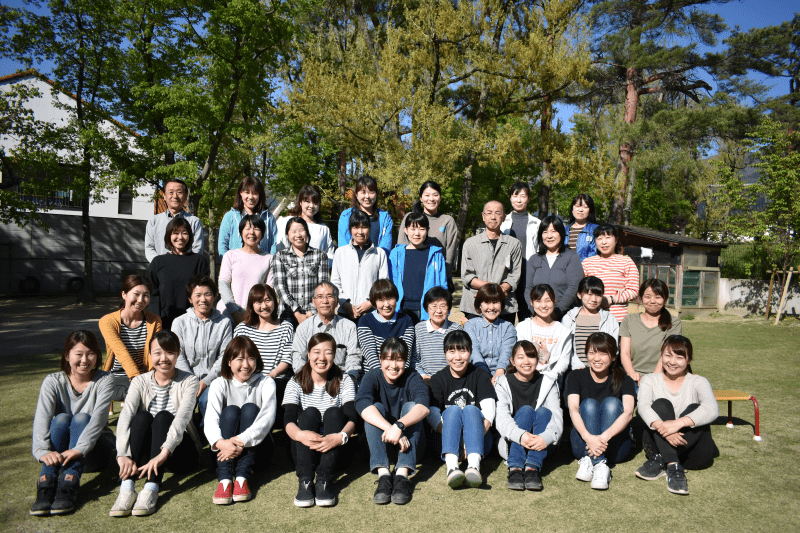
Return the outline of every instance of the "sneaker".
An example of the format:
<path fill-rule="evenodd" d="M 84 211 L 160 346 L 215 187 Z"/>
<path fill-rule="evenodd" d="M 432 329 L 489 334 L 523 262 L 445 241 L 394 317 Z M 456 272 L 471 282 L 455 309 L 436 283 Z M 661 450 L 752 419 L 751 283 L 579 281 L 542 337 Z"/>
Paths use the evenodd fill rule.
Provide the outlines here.
<path fill-rule="evenodd" d="M 69 513 L 74 511 L 78 498 L 79 484 L 79 478 L 73 474 L 62 474 L 59 478 L 56 490 L 55 497 L 50 510 L 50 514 L 55 515 L 60 515 Z"/>
<path fill-rule="evenodd" d="M 393 482 L 391 474 L 387 475 L 379 476 L 375 483 L 378 485 L 374 493 L 373 498 L 374 503 L 381 505 L 387 504 L 392 500 L 393 486 Z"/>
<path fill-rule="evenodd" d="M 465 480 L 465 475 L 461 470 L 456 468 L 448 471 L 447 478 L 447 484 L 452 490 L 461 486 Z"/>
<path fill-rule="evenodd" d="M 310 507 L 315 505 L 314 487 L 311 480 L 300 480 L 298 492 L 294 499 L 295 506 L 300 507 Z"/>
<path fill-rule="evenodd" d="M 646 461 L 635 473 L 636 476 L 642 479 L 650 481 L 655 480 L 666 474 L 664 467 L 662 456 L 658 454 L 653 457 L 653 458 Z"/>
<path fill-rule="evenodd" d="M 592 481 L 593 477 L 593 472 L 594 466 L 590 457 L 588 456 L 583 456 L 579 461 L 579 468 L 577 473 L 575 477 L 579 480 L 586 482 Z"/>
<path fill-rule="evenodd" d="M 148 516 L 152 514 L 156 511 L 156 505 L 158 497 L 158 492 L 147 489 L 143 489 L 139 494 L 133 507 L 131 514 L 134 516 Z"/>
<path fill-rule="evenodd" d="M 609 486 L 609 482 L 611 478 L 611 470 L 604 461 L 594 466 L 593 476 L 591 480 L 591 488 L 598 490 L 607 490 Z"/>
<path fill-rule="evenodd" d="M 403 505 L 411 501 L 413 492 L 409 479 L 404 476 L 394 476 L 394 484 L 391 496 L 391 500 L 394 504 Z"/>
<path fill-rule="evenodd" d="M 543 485 L 540 474 L 539 469 L 535 468 L 530 469 L 526 469 L 524 473 L 524 485 L 526 490 L 539 491 L 543 490 Z"/>
<path fill-rule="evenodd" d="M 478 469 L 472 467 L 468 467 L 465 473 L 466 482 L 469 487 L 476 488 L 481 486 L 483 482 L 483 479 Z"/>
<path fill-rule="evenodd" d="M 240 485 L 238 480 L 234 480 L 233 487 L 233 502 L 239 502 L 248 501 L 252 499 L 252 494 L 249 488 L 246 478 Z"/>
<path fill-rule="evenodd" d="M 315 500 L 316 505 L 324 507 L 334 506 L 337 502 L 337 498 L 332 489 L 332 482 L 328 480 L 322 480 L 318 479 L 315 488 L 316 495 Z"/>
<path fill-rule="evenodd" d="M 222 482 L 219 482 L 216 490 L 212 498 L 212 502 L 217 505 L 227 505 L 233 503 L 233 483 L 228 483 L 227 489 Z"/>
<path fill-rule="evenodd" d="M 114 517 L 126 517 L 131 515 L 134 503 L 137 499 L 137 494 L 135 491 L 121 488 L 117 498 L 109 513 L 109 516 Z"/>
<path fill-rule="evenodd" d="M 689 494 L 688 485 L 683 467 L 677 463 L 673 463 L 667 466 L 666 471 L 668 490 L 673 493 L 678 494 L 685 495 Z"/>
<path fill-rule="evenodd" d="M 35 516 L 49 516 L 56 492 L 56 485 L 51 475 L 42 475 L 37 483 L 37 492 L 36 499 L 30 509 L 30 515 Z"/>
<path fill-rule="evenodd" d="M 507 481 L 507 488 L 512 490 L 523 491 L 525 490 L 524 476 L 522 470 L 518 469 L 509 470 Z"/>

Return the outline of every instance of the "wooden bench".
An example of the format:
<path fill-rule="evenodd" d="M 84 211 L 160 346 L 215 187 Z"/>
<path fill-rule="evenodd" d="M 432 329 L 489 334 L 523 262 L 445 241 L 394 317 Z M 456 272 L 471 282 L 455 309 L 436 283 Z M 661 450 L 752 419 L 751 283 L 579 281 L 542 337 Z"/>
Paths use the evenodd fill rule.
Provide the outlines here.
<path fill-rule="evenodd" d="M 759 405 L 755 397 L 753 396 L 738 390 L 715 390 L 714 393 L 717 401 L 728 401 L 728 420 L 726 427 L 730 428 L 734 427 L 732 420 L 732 405 L 733 401 L 753 401 L 755 416 L 754 435 L 753 440 L 760 442 L 764 439 L 760 436 L 759 419 Z"/>

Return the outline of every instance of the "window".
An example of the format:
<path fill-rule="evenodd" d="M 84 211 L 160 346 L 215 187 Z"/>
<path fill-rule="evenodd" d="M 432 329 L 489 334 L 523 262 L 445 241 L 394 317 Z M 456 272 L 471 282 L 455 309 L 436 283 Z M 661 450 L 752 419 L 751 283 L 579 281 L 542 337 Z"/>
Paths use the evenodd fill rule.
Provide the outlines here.
<path fill-rule="evenodd" d="M 119 188 L 118 205 L 118 214 L 132 215 L 133 201 L 133 196 L 132 191 L 128 188 Z"/>

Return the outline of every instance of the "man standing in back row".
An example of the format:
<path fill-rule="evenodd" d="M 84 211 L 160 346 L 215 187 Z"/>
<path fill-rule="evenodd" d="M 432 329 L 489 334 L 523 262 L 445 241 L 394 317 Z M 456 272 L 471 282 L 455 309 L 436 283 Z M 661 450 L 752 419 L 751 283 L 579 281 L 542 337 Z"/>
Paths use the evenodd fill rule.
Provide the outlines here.
<path fill-rule="evenodd" d="M 168 252 L 164 240 L 167 224 L 175 217 L 186 218 L 191 225 L 193 236 L 192 252 L 203 254 L 204 240 L 202 223 L 199 218 L 186 212 L 184 208 L 188 195 L 188 188 L 182 180 L 176 179 L 169 179 L 164 185 L 162 193 L 167 206 L 167 210 L 150 218 L 146 226 L 145 245 L 145 254 L 148 262 L 152 262 L 155 257 Z"/>

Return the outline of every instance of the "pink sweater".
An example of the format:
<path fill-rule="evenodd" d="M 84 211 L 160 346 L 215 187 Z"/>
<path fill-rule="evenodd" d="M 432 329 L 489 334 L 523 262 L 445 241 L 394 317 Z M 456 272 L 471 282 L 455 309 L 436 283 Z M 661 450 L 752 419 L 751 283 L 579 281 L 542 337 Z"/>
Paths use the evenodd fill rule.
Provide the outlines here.
<path fill-rule="evenodd" d="M 220 269 L 219 282 L 220 300 L 217 306 L 221 313 L 227 310 L 230 314 L 240 310 L 244 311 L 247 304 L 248 294 L 253 285 L 260 283 L 265 283 L 271 286 L 273 282 L 273 271 L 272 266 L 273 256 L 267 253 L 257 254 L 248 254 L 240 248 L 227 251 L 224 255 Z"/>
<path fill-rule="evenodd" d="M 618 254 L 615 254 L 605 259 L 599 255 L 586 258 L 582 263 L 585 276 L 595 276 L 603 280 L 605 291 L 603 296 L 613 299 L 614 304 L 608 310 L 621 322 L 627 314 L 627 303 L 638 296 L 639 280 L 639 275 L 637 267 L 629 257 Z"/>

